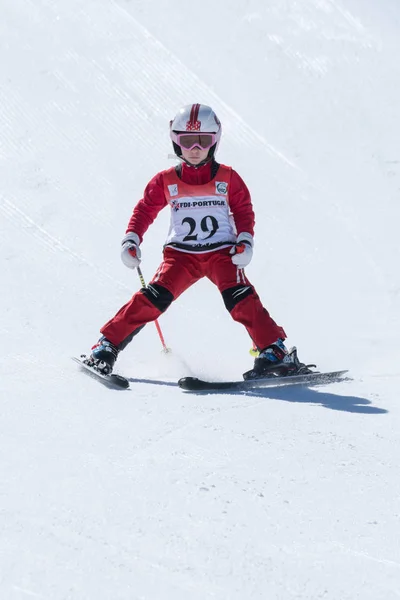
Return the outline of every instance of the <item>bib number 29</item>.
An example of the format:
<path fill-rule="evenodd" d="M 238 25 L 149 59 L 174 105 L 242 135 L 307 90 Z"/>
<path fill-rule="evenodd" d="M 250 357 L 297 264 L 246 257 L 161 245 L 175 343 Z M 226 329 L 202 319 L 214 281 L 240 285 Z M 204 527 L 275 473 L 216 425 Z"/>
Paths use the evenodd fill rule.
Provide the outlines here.
<path fill-rule="evenodd" d="M 204 232 L 209 234 L 205 237 L 201 239 L 205 240 L 211 238 L 215 234 L 219 228 L 218 221 L 214 216 L 210 215 L 203 217 L 200 223 L 200 229 Z M 183 240 L 184 242 L 189 241 L 194 241 L 198 239 L 198 233 L 196 233 L 197 225 L 196 220 L 190 217 L 186 217 L 182 220 L 182 224 L 188 223 L 190 229 L 188 235 L 185 236 Z"/>

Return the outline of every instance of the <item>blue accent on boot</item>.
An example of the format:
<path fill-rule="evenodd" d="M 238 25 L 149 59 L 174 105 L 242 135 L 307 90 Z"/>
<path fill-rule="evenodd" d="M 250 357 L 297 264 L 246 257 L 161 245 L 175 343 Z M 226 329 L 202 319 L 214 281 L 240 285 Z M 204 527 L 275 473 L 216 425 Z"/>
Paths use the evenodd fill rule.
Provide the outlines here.
<path fill-rule="evenodd" d="M 92 349 L 91 358 L 96 361 L 100 361 L 106 363 L 107 367 L 108 367 L 107 371 L 111 372 L 118 356 L 119 351 L 117 347 L 113 344 L 103 335 Z"/>
<path fill-rule="evenodd" d="M 261 351 L 255 362 L 259 363 L 258 362 L 260 358 L 263 362 L 267 361 L 274 364 L 281 362 L 288 353 L 288 351 L 282 339 L 280 337 L 277 341 Z"/>

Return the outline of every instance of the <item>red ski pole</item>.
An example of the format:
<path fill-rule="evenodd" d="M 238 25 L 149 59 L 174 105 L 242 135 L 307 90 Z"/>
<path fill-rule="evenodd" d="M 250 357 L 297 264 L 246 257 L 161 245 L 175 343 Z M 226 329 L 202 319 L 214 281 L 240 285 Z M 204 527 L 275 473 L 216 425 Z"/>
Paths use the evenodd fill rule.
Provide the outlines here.
<path fill-rule="evenodd" d="M 163 349 L 164 352 L 167 353 L 171 352 L 171 349 L 166 346 L 165 340 L 161 330 L 161 328 L 157 319 L 156 318 L 155 323 L 155 324 Z M 138 265 L 137 270 L 142 287 L 145 288 L 147 287 L 141 270 L 139 266 Z"/>

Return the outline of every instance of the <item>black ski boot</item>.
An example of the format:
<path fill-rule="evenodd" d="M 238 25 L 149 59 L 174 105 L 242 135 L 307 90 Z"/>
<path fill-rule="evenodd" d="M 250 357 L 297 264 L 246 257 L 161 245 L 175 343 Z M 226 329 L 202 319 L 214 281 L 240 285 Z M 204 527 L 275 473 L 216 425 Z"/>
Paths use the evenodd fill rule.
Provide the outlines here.
<path fill-rule="evenodd" d="M 253 369 L 244 373 L 242 377 L 246 380 L 273 377 L 280 377 L 303 374 L 312 373 L 310 367 L 315 367 L 315 365 L 306 365 L 300 362 L 297 356 L 297 350 L 295 346 L 288 351 L 282 340 L 278 339 L 275 343 L 264 349 L 255 360 Z"/>
<path fill-rule="evenodd" d="M 85 361 L 87 365 L 93 367 L 100 372 L 106 375 L 111 373 L 119 353 L 119 349 L 106 338 L 103 335 L 92 348 L 91 356 Z"/>

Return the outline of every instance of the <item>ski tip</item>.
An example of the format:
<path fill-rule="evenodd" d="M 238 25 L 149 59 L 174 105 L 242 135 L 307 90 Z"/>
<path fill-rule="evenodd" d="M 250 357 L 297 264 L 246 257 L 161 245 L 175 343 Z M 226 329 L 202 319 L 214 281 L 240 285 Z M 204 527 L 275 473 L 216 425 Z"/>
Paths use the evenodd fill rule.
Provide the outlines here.
<path fill-rule="evenodd" d="M 123 389 L 129 389 L 130 387 L 129 381 L 124 377 L 117 374 L 111 374 L 109 377 L 113 384 L 117 387 Z"/>
<path fill-rule="evenodd" d="M 187 389 L 188 382 L 194 379 L 196 379 L 192 377 L 183 377 L 178 380 L 178 386 L 183 389 Z"/>
<path fill-rule="evenodd" d="M 178 385 L 181 389 L 186 390 L 192 391 L 195 390 L 199 390 L 203 388 L 204 382 L 199 379 L 195 377 L 187 376 L 189 377 L 185 377 L 178 380 Z"/>

